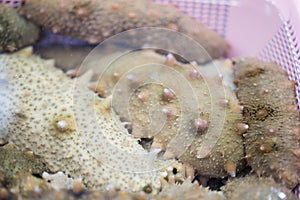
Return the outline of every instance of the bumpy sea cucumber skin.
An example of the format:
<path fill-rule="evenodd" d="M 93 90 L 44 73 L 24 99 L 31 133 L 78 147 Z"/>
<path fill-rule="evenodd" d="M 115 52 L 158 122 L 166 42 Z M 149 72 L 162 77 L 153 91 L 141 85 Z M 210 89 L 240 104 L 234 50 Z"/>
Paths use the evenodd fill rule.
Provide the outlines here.
<path fill-rule="evenodd" d="M 244 156 L 243 140 L 240 134 L 240 130 L 238 129 L 238 125 L 241 124 L 242 118 L 239 103 L 234 93 L 229 89 L 225 87 L 226 91 L 226 100 L 228 100 L 228 107 L 224 107 L 220 105 L 220 101 L 214 105 L 215 109 L 214 112 L 217 112 L 221 110 L 226 110 L 225 118 L 220 118 L 215 120 L 211 125 L 218 123 L 224 123 L 220 132 L 220 136 L 213 138 L 217 141 L 211 150 L 208 156 L 203 158 L 199 158 L 199 148 L 205 144 L 207 136 L 212 135 L 215 130 L 210 130 L 210 127 L 203 135 L 199 134 L 195 139 L 191 146 L 184 154 L 179 157 L 182 162 L 188 163 L 196 169 L 198 173 L 204 176 L 221 178 L 229 175 L 234 177 L 239 171 L 243 169 L 245 163 L 243 158 Z M 208 121 L 213 119 L 210 118 Z"/>
<path fill-rule="evenodd" d="M 66 189 L 56 190 L 50 187 L 44 188 L 45 182 L 38 182 L 37 186 L 41 188 L 40 191 L 35 191 L 32 187 L 28 186 L 30 190 L 27 191 L 26 194 L 22 195 L 22 199 L 29 199 L 31 200 L 43 198 L 43 199 L 56 200 L 69 200 L 76 199 L 87 200 L 91 199 L 106 200 L 129 200 L 146 200 L 150 199 L 163 200 L 192 200 L 196 199 L 201 200 L 225 200 L 224 194 L 221 192 L 211 191 L 207 188 L 201 187 L 196 183 L 192 184 L 190 179 L 188 179 L 181 184 L 168 184 L 164 186 L 162 192 L 156 195 L 148 194 L 142 193 L 144 192 L 136 193 L 112 190 L 110 191 L 86 190 L 83 188 L 79 188 L 79 191 L 74 187 L 70 189 Z M 24 184 L 33 184 L 29 182 Z"/>
<path fill-rule="evenodd" d="M 22 178 L 30 174 L 37 174 L 41 175 L 44 170 L 45 172 L 46 168 L 41 160 L 35 156 L 32 152 L 22 152 L 18 150 L 15 146 L 9 144 L 2 147 L 0 147 L 0 170 L 4 175 L 4 179 L 5 180 L 1 181 L 0 185 L 4 184 L 8 187 L 11 187 L 17 185 L 22 184 Z"/>
<path fill-rule="evenodd" d="M 222 186 L 222 191 L 224 191 L 226 198 L 232 200 L 237 200 L 241 199 L 246 200 L 251 200 L 272 199 L 280 200 L 283 199 L 298 199 L 294 196 L 293 196 L 292 192 L 289 190 L 284 186 L 275 182 L 274 179 L 270 178 L 259 178 L 254 175 L 250 176 L 236 179 L 233 180 L 228 182 L 223 188 Z"/>
<path fill-rule="evenodd" d="M 152 51 L 146 51 L 134 52 L 118 59 L 110 64 L 113 66 L 107 70 L 100 82 L 101 89 L 105 95 L 110 95 L 113 88 L 116 83 L 125 77 L 125 79 L 134 73 L 130 70 L 140 67 L 150 68 L 153 65 L 143 66 L 150 63 L 161 64 L 170 69 L 175 70 L 185 78 L 186 82 L 190 82 L 191 88 L 190 93 L 194 92 L 199 101 L 199 113 L 194 115 L 208 122 L 208 130 L 205 129 L 202 133 L 196 134 L 193 131 L 186 136 L 195 138 L 190 147 L 179 155 L 175 154 L 174 156 L 179 157 L 179 160 L 194 167 L 200 175 L 211 177 L 222 177 L 227 176 L 229 172 L 233 175 L 244 167 L 244 153 L 242 136 L 239 133 L 238 126 L 242 121 L 241 109 L 235 94 L 232 90 L 222 84 L 222 80 L 212 76 L 211 72 L 208 73 L 206 78 L 201 77 L 200 72 L 204 75 L 206 70 L 211 67 L 204 68 L 197 66 L 199 70 L 198 75 L 193 73 L 194 67 L 188 64 L 175 63 L 173 66 L 166 66 L 167 58 Z M 178 134 L 180 124 L 183 117 L 188 118 L 190 115 L 180 113 L 181 109 L 178 96 L 168 101 L 163 100 L 164 82 L 160 85 L 154 84 L 147 84 L 143 85 L 143 78 L 152 75 L 140 74 L 135 77 L 130 77 L 134 80 L 128 85 L 121 83 L 121 88 L 116 87 L 114 90 L 121 93 L 123 98 L 113 98 L 114 103 L 117 107 L 116 111 L 124 121 L 128 121 L 132 123 L 132 134 L 139 138 L 142 137 L 153 137 L 153 147 L 167 150 L 171 140 Z M 149 131 L 149 135 L 140 135 L 140 131 L 139 127 L 145 128 L 151 124 L 151 119 L 149 113 L 154 104 L 159 104 L 163 110 L 165 108 L 170 111 L 170 115 L 166 117 L 167 119 L 163 127 L 153 135 L 153 132 Z M 209 136 L 214 137 L 214 141 L 217 141 L 210 154 L 204 158 L 198 158 L 198 150 Z M 130 90 L 134 84 L 141 86 L 131 94 Z M 221 105 L 225 97 L 228 101 L 228 105 Z M 119 76 L 120 80 L 113 77 L 116 72 Z M 222 91 L 218 92 L 220 90 L 225 90 L 226 96 L 222 96 Z M 221 123 L 222 124 L 221 131 L 216 126 Z M 182 144 L 180 140 L 177 146 L 179 150 Z M 123 114 L 130 113 L 130 119 Z M 129 103 L 129 113 L 125 105 Z M 224 118 L 220 113 L 226 111 Z M 162 74 L 162 72 L 155 72 L 155 74 Z M 190 118 L 193 125 L 194 118 Z M 222 60 L 218 64 L 222 66 Z M 210 90 L 206 85 L 210 84 Z M 220 138 L 216 136 L 220 132 Z M 214 97 L 209 95 L 215 93 Z M 177 149 L 168 149 L 172 151 Z M 171 77 L 176 82 L 175 78 Z"/>
<path fill-rule="evenodd" d="M 18 14 L 16 10 L 7 6 L 0 5 L 0 52 L 5 51 L 14 51 L 19 48 L 29 45 L 35 42 L 39 37 L 39 33 L 40 31 L 38 27 L 31 22 L 28 21 Z"/>
<path fill-rule="evenodd" d="M 181 184 L 169 185 L 163 188 L 162 192 L 158 195 L 157 196 L 159 200 L 167 200 L 165 199 L 179 200 L 183 199 L 190 200 L 196 199 L 217 200 L 224 200 L 226 199 L 223 193 L 221 192 L 211 191 L 207 188 L 198 185 L 198 183 L 191 183 L 191 179 L 188 179 Z"/>
<path fill-rule="evenodd" d="M 149 197 L 151 196 L 142 193 L 140 194 L 124 192 L 125 191 L 107 191 L 103 192 L 95 191 L 85 191 L 81 193 L 76 193 L 71 190 L 64 190 L 58 191 L 48 189 L 50 190 L 43 190 L 42 192 L 38 193 L 33 192 L 29 194 L 24 197 L 22 197 L 22 199 L 27 200 L 37 200 L 41 199 L 41 195 L 44 199 L 51 200 L 72 200 L 76 199 L 85 200 L 95 199 L 100 200 L 146 200 L 152 197 Z M 171 200 L 173 199 L 169 199 L 167 200 Z"/>
<path fill-rule="evenodd" d="M 300 180 L 299 174 L 300 168 L 300 155 L 299 151 L 300 143 L 300 134 L 298 112 L 295 100 L 295 83 L 288 80 L 288 76 L 286 72 L 278 67 L 277 63 L 269 63 L 258 60 L 254 58 L 245 58 L 237 61 L 234 67 L 237 87 L 237 95 L 243 108 L 244 121 L 249 124 L 249 131 L 244 135 L 246 144 L 246 155 L 249 165 L 260 175 L 271 176 L 288 187 L 293 188 Z"/>
<path fill-rule="evenodd" d="M 49 29 L 53 32 L 85 40 L 92 44 L 98 43 L 109 37 L 126 30 L 144 27 L 160 27 L 167 28 L 184 33 L 196 40 L 199 44 L 203 46 L 208 53 L 213 58 L 217 58 L 225 55 L 228 49 L 228 44 L 216 33 L 206 27 L 202 24 L 184 15 L 172 6 L 160 5 L 153 3 L 148 0 L 141 0 L 137 1 L 131 0 L 115 0 L 111 1 L 107 0 L 102 1 L 98 0 L 72 0 L 67 2 L 60 0 L 49 1 L 47 0 L 26 0 L 20 11 L 24 16 L 47 29 Z M 208 57 L 204 57 L 204 62 L 211 59 Z M 158 37 L 155 37 L 156 40 L 162 39 Z M 188 48 L 186 50 L 192 53 Z"/>
<path fill-rule="evenodd" d="M 124 132 L 126 128 L 120 128 L 116 120 L 113 120 L 111 114 L 107 101 L 86 97 L 95 95 L 83 85 L 78 86 L 76 90 L 72 90 L 76 81 L 80 82 L 87 77 L 80 79 L 70 79 L 53 65 L 53 61 L 46 61 L 34 56 L 27 49 L 12 55 L 2 54 L 0 57 L 0 69 L 2 74 L 1 78 L 5 83 L 5 90 L 9 91 L 1 96 L 0 101 L 1 105 L 8 105 L 4 102 L 11 102 L 8 109 L 1 107 L 0 113 L 1 137 L 14 144 L 22 150 L 29 150 L 42 157 L 51 172 L 63 171 L 68 175 L 75 179 L 82 178 L 85 185 L 91 189 L 105 189 L 106 185 L 114 186 L 123 190 L 134 191 L 140 191 L 147 187 L 154 193 L 160 189 L 160 174 L 159 170 L 155 170 L 143 173 L 134 173 L 126 171 L 120 171 L 117 166 L 106 166 L 104 162 L 96 156 L 95 152 L 105 156 L 109 155 L 115 156 L 113 152 L 107 152 L 106 146 L 101 145 L 103 141 L 98 141 L 100 136 L 106 137 L 111 143 L 111 145 L 130 153 L 134 152 L 138 154 L 145 155 L 145 150 L 138 143 L 136 139 L 134 139 Z M 98 117 L 94 117 L 84 111 L 87 109 L 93 109 L 93 105 L 97 111 L 95 113 L 100 113 Z M 125 168 L 130 169 L 132 164 L 126 164 L 128 160 L 121 160 L 125 158 L 119 158 Z M 82 138 L 87 139 L 92 148 L 87 148 L 87 143 Z M 76 105 L 73 102 L 78 101 Z M 83 98 L 75 98 L 79 96 Z"/>

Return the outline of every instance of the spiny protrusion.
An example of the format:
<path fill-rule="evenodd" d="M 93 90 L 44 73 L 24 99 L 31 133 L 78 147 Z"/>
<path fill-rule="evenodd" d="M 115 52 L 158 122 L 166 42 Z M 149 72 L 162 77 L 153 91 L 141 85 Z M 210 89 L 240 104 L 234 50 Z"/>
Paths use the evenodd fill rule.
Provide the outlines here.
<path fill-rule="evenodd" d="M 269 128 L 268 131 L 268 133 L 272 135 L 276 133 L 276 130 L 273 128 Z"/>
<path fill-rule="evenodd" d="M 208 121 L 200 118 L 194 120 L 194 124 L 196 128 L 197 132 L 201 133 L 207 130 L 209 126 L 209 125 Z"/>
<path fill-rule="evenodd" d="M 90 14 L 90 10 L 89 8 L 85 6 L 80 6 L 82 7 L 76 8 L 75 13 L 76 16 L 81 19 L 86 17 Z"/>
<path fill-rule="evenodd" d="M 56 129 L 61 132 L 66 132 L 68 129 L 68 123 L 64 120 L 60 120 L 56 122 Z"/>
<path fill-rule="evenodd" d="M 170 90 L 172 89 L 164 88 L 163 91 L 162 97 L 163 101 L 167 101 L 168 102 L 174 99 L 175 97 L 176 99 L 176 96 L 174 92 L 175 91 Z"/>
<path fill-rule="evenodd" d="M 223 108 L 228 108 L 229 104 L 229 100 L 227 99 L 222 99 L 220 102 L 220 106 Z"/>
<path fill-rule="evenodd" d="M 74 78 L 80 76 L 81 72 L 80 73 L 80 69 L 71 69 L 66 71 L 66 75 L 70 77 L 70 78 Z"/>
<path fill-rule="evenodd" d="M 249 128 L 249 125 L 242 123 L 238 123 L 237 126 L 237 128 L 239 132 L 239 134 L 242 134 L 246 133 Z"/>
<path fill-rule="evenodd" d="M 102 86 L 97 82 L 91 82 L 88 84 L 88 88 L 93 91 L 100 95 L 100 96 L 104 96 L 105 94 L 105 92 Z"/>
<path fill-rule="evenodd" d="M 119 80 L 121 76 L 120 75 L 118 72 L 114 72 L 113 75 L 113 79 L 115 80 Z"/>
<path fill-rule="evenodd" d="M 272 145 L 268 143 L 263 143 L 265 144 L 261 144 L 259 148 L 259 150 L 263 153 L 268 153 L 272 151 L 273 151 L 273 149 Z"/>
<path fill-rule="evenodd" d="M 72 191 L 77 195 L 85 191 L 86 188 L 85 187 L 81 181 L 76 180 L 73 182 L 73 186 Z"/>
<path fill-rule="evenodd" d="M 190 73 L 189 76 L 192 80 L 195 80 L 200 78 L 201 76 L 198 70 L 193 68 Z"/>
<path fill-rule="evenodd" d="M 170 67 L 173 67 L 175 65 L 176 61 L 176 59 L 173 54 L 169 53 L 168 55 L 167 53 L 166 60 L 166 65 Z"/>
<path fill-rule="evenodd" d="M 128 80 L 133 84 L 139 83 L 138 82 L 138 78 L 135 76 L 131 74 L 129 74 L 126 76 L 127 80 Z"/>
<path fill-rule="evenodd" d="M 236 175 L 236 164 L 231 160 L 229 160 L 225 163 L 224 168 L 228 173 L 230 176 L 235 177 Z"/>
<path fill-rule="evenodd" d="M 140 101 L 145 102 L 148 100 L 150 95 L 149 93 L 150 92 L 144 91 L 139 94 L 137 95 L 139 96 L 137 96 Z"/>
<path fill-rule="evenodd" d="M 179 117 L 172 109 L 164 107 L 163 109 L 162 107 L 162 111 L 167 117 L 167 118 L 171 119 L 175 119 Z"/>

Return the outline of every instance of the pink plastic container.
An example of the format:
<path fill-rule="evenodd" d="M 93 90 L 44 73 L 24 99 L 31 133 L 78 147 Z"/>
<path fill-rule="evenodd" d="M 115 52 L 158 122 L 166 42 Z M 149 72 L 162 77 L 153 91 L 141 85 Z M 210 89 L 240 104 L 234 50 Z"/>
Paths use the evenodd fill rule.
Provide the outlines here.
<path fill-rule="evenodd" d="M 288 72 L 290 79 L 297 82 L 296 90 L 299 109 L 300 107 L 300 68 L 299 63 L 300 55 L 298 43 L 298 38 L 300 38 L 300 26 L 296 26 L 300 21 L 300 4 L 299 0 L 290 0 L 286 1 L 280 0 L 152 0 L 158 3 L 170 3 L 174 5 L 183 12 L 197 19 L 221 34 L 225 38 L 228 40 L 231 46 L 231 50 L 228 57 L 254 56 L 267 61 L 274 61 Z M 77 40 L 47 33 L 47 38 L 41 44 L 46 45 L 55 43 L 72 44 L 84 44 L 84 42 Z M 19 7 L 21 0 L 0 0 L 0 4 L 7 4 L 13 7 Z"/>

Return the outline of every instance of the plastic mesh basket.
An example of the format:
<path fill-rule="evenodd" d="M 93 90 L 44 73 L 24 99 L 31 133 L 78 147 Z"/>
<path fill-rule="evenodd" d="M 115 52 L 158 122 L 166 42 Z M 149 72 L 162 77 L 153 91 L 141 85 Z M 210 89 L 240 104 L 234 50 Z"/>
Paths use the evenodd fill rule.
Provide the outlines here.
<path fill-rule="evenodd" d="M 299 23 L 299 18 L 297 14 L 297 1 L 290 0 L 288 5 L 283 4 L 280 0 L 245 0 L 241 1 L 237 0 L 152 0 L 158 3 L 170 3 L 174 5 L 183 12 L 199 20 L 219 33 L 228 40 L 232 47 L 229 57 L 244 56 L 255 56 L 267 61 L 274 61 L 288 72 L 290 79 L 297 82 L 296 89 L 298 104 L 300 110 L 300 68 L 299 63 L 300 55 L 296 31 L 294 24 Z M 45 40 L 40 43 L 40 45 L 47 45 L 55 43 L 64 44 L 85 44 L 85 42 L 78 40 L 64 37 L 47 32 Z M 6 4 L 12 7 L 18 7 L 22 0 L 0 0 L 0 4 Z"/>

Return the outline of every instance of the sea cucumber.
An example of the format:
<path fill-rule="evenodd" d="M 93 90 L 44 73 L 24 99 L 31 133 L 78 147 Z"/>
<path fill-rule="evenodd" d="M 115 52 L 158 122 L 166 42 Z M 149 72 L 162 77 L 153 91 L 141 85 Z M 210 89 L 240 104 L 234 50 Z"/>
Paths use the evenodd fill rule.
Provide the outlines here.
<path fill-rule="evenodd" d="M 248 164 L 255 170 L 258 175 L 272 176 L 275 180 L 280 182 L 292 189 L 300 180 L 299 174 L 300 170 L 300 153 L 299 149 L 300 145 L 300 134 L 298 112 L 295 99 L 295 82 L 288 80 L 288 74 L 275 63 L 270 63 L 261 61 L 254 58 L 244 58 L 236 61 L 234 68 L 237 87 L 237 95 L 243 108 L 243 112 L 244 122 L 249 125 L 248 133 L 244 134 L 246 154 Z"/>
<path fill-rule="evenodd" d="M 32 44 L 37 41 L 39 37 L 39 33 L 40 31 L 38 27 L 31 22 L 28 21 L 18 14 L 16 10 L 7 6 L 0 5 L 0 52 L 5 51 L 9 51 L 11 52 L 16 50 L 19 48 Z"/>
<path fill-rule="evenodd" d="M 247 125 L 242 123 L 241 108 L 234 92 L 228 87 L 222 84 L 222 77 L 213 75 L 212 71 L 206 72 L 206 70 L 214 66 L 213 64 L 209 67 L 194 66 L 190 64 L 182 64 L 170 55 L 162 56 L 150 50 L 144 50 L 129 53 L 120 57 L 109 65 L 94 89 L 99 91 L 103 96 L 112 95 L 114 108 L 122 120 L 129 122 L 129 128 L 134 136 L 138 138 L 153 138 L 152 150 L 156 148 L 165 151 L 165 157 L 177 157 L 181 161 L 193 167 L 200 175 L 211 177 L 223 177 L 228 175 L 235 176 L 237 172 L 243 168 L 245 162 L 244 157 L 243 141 L 241 134 L 247 131 Z M 198 107 L 194 110 L 183 110 L 191 104 Z M 222 61 L 215 61 L 215 65 L 224 66 Z M 224 65 L 229 65 L 228 61 L 224 61 Z M 171 63 L 169 59 L 175 59 Z M 228 78 L 228 83 L 232 79 Z M 185 89 L 184 84 L 188 85 Z M 198 99 L 193 101 L 194 97 Z"/>
<path fill-rule="evenodd" d="M 223 193 L 224 192 L 211 191 L 207 188 L 205 188 L 201 186 L 199 186 L 197 182 L 193 183 L 192 184 L 190 179 L 185 180 L 182 184 L 176 184 L 172 185 L 170 184 L 163 188 L 162 192 L 158 195 L 157 196 L 159 200 L 164 200 L 168 199 L 175 200 L 187 199 L 188 200 L 197 199 L 202 200 L 200 199 L 211 200 L 224 200 L 226 199 Z"/>
<path fill-rule="evenodd" d="M 39 158 L 31 152 L 22 152 L 17 149 L 16 146 L 12 145 L 13 144 L 9 144 L 2 147 L 0 147 L 0 172 L 3 172 L 3 179 L 4 180 L 0 181 L 0 185 L 4 185 L 7 187 L 13 187 L 17 185 L 22 185 L 23 179 L 23 177 L 27 177 L 26 176 L 31 174 L 42 175 L 43 171 L 46 171 L 47 169 L 40 158 Z"/>
<path fill-rule="evenodd" d="M 288 200 L 297 199 L 293 195 L 291 191 L 284 186 L 280 184 L 275 182 L 273 178 L 267 177 L 269 178 L 260 178 L 253 175 L 249 175 L 251 176 L 243 177 L 231 180 L 223 187 L 222 186 L 222 191 L 224 191 L 226 198 L 232 200 L 237 200 L 241 199 L 246 200 L 254 200 L 269 199 Z"/>
<path fill-rule="evenodd" d="M 161 161 L 150 155 L 139 145 L 137 140 L 131 137 L 118 119 L 112 117 L 110 99 L 101 99 L 88 89 L 86 85 L 91 76 L 90 72 L 76 79 L 71 79 L 53 65 L 54 60 L 43 60 L 33 55 L 31 49 L 27 48 L 11 55 L 3 53 L 0 57 L 0 67 L 2 86 L 0 102 L 2 106 L 0 110 L 0 137 L 10 143 L 14 144 L 22 150 L 29 150 L 42 157 L 48 169 L 53 173 L 61 171 L 75 179 L 82 178 L 84 184 L 90 189 L 99 189 L 103 190 L 108 186 L 127 191 L 143 191 L 157 193 L 161 187 L 160 179 L 165 177 L 161 174 L 174 166 L 179 166 L 176 161 Z M 176 171 L 180 172 L 179 167 Z"/>
<path fill-rule="evenodd" d="M 47 1 L 49 0 L 25 0 L 20 9 L 20 13 L 37 24 L 56 33 L 84 40 L 92 44 L 97 44 L 109 37 L 129 29 L 148 27 L 158 27 L 167 28 L 173 31 L 178 31 L 191 37 L 202 46 L 210 56 L 203 54 L 204 55 L 194 54 L 193 48 L 184 45 L 181 41 L 177 41 L 178 45 L 188 54 L 193 55 L 193 58 L 199 62 L 206 62 L 214 58 L 221 57 L 225 55 L 229 47 L 226 41 L 215 32 L 206 27 L 202 24 L 183 14 L 172 6 L 168 5 L 160 5 L 147 0 L 141 0 L 137 1 L 131 0 L 113 0 L 108 1 L 90 0 L 73 0 L 66 2 L 59 0 Z M 170 34 L 162 37 L 160 34 L 151 34 L 147 36 L 143 35 L 144 38 L 151 38 L 147 40 L 151 43 L 159 44 L 169 39 L 174 45 Z M 135 43 L 134 38 L 130 38 L 130 43 Z"/>
<path fill-rule="evenodd" d="M 164 186 L 162 192 L 156 195 L 148 194 L 141 192 L 136 193 L 121 191 L 112 190 L 110 191 L 88 190 L 83 187 L 79 182 L 75 183 L 71 189 L 65 189 L 57 190 L 51 187 L 46 187 L 44 182 L 32 182 L 32 177 L 29 177 L 28 181 L 24 184 L 28 184 L 26 191 L 22 193 L 22 199 L 26 200 L 27 199 L 33 200 L 36 199 L 41 199 L 42 196 L 43 199 L 56 200 L 69 200 L 76 199 L 87 200 L 91 199 L 108 200 L 126 200 L 130 199 L 135 200 L 145 200 L 149 199 L 164 200 L 180 200 L 184 199 L 191 200 L 195 199 L 202 200 L 226 200 L 223 192 L 210 191 L 208 188 L 201 187 L 196 183 L 191 183 L 191 180 L 189 179 L 180 184 L 179 183 L 173 184 L 168 184 Z M 17 196 L 21 197 L 20 193 L 15 193 L 15 192 L 7 196 L 13 197 Z M 30 184 L 35 186 L 33 188 Z M 40 190 L 36 190 L 37 187 Z"/>

